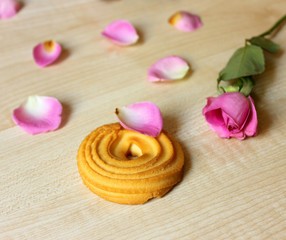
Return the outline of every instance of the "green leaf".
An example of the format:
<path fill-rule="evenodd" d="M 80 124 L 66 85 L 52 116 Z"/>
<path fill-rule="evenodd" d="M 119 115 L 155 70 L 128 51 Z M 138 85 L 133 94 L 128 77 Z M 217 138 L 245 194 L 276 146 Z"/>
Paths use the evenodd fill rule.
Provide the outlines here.
<path fill-rule="evenodd" d="M 271 53 L 277 53 L 280 47 L 279 45 L 270 40 L 263 37 L 254 37 L 249 40 L 249 41 L 251 44 L 256 45 L 261 47 L 265 50 Z"/>
<path fill-rule="evenodd" d="M 265 64 L 263 52 L 261 48 L 257 46 L 251 45 L 247 45 L 244 47 L 240 48 L 234 53 L 224 69 L 220 72 L 218 82 L 222 81 L 220 80 L 226 81 L 243 77 L 247 76 L 256 75 L 261 73 L 264 72 L 265 68 Z"/>

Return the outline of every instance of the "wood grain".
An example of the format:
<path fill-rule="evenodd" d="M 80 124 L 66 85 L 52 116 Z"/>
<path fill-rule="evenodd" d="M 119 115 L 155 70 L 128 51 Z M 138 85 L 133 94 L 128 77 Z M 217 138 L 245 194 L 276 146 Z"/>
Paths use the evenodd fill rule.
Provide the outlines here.
<path fill-rule="evenodd" d="M 0 21 L 0 105 L 0 239 L 254 239 L 286 239 L 286 141 L 286 71 L 286 31 L 285 26 L 275 37 L 275 41 L 282 46 L 278 55 L 266 54 L 266 72 L 256 78 L 254 94 L 259 123 L 259 136 L 242 141 L 234 139 L 223 140 L 210 130 L 201 113 L 207 97 L 216 95 L 216 77 L 234 51 L 244 44 L 244 39 L 258 34 L 266 30 L 285 13 L 286 0 L 217 1 L 205 0 L 198 1 L 178 0 L 137 1 L 127 0 L 116 1 L 70 0 L 26 0 L 23 8 L 15 18 Z M 183 181 L 161 199 L 155 199 L 141 206 L 127 206 L 108 202 L 91 193 L 83 184 L 77 170 L 76 155 L 80 143 L 87 134 L 99 126 L 116 121 L 114 111 L 116 107 L 143 100 L 153 101 L 159 106 L 163 114 L 165 129 L 175 136 L 184 148 L 186 163 Z M 11 114 L 28 96 L 35 94 L 57 97 L 64 105 L 63 122 L 59 130 L 45 134 L 30 136 L 12 123 Z M 185 80 L 167 84 L 153 84 L 146 80 L 147 68 L 158 59 L 168 55 L 179 55 L 190 63 L 192 71 Z M 120 48 L 103 39 L 100 34 L 107 24 L 116 19 L 126 19 L 132 22 L 140 34 L 140 42 L 132 47 Z M 37 68 L 32 57 L 32 49 L 37 43 L 50 39 L 61 43 L 65 50 L 58 63 L 44 69 Z M 178 10 L 184 10 L 201 15 L 204 27 L 192 33 L 179 32 L 167 23 L 167 19 Z"/>

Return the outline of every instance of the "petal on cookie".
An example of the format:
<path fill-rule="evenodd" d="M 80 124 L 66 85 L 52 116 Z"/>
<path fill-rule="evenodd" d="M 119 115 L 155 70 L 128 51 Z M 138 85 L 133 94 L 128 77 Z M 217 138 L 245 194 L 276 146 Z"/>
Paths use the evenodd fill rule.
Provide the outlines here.
<path fill-rule="evenodd" d="M 154 103 L 150 102 L 137 102 L 120 108 L 116 108 L 115 112 L 121 125 L 126 129 L 131 130 L 153 137 L 155 137 L 159 135 L 163 127 L 163 121 L 162 116 L 160 110 Z"/>
<path fill-rule="evenodd" d="M 150 67 L 148 71 L 148 80 L 152 82 L 159 81 L 169 81 L 181 79 L 186 75 L 189 70 L 189 66 L 187 62 L 183 59 L 177 56 L 169 56 L 159 60 Z"/>
<path fill-rule="evenodd" d="M 132 24 L 127 21 L 123 20 L 118 20 L 113 22 L 106 27 L 102 33 L 102 35 L 110 40 L 114 43 L 121 46 L 125 46 L 133 44 L 137 42 L 139 38 L 135 28 L 132 25 Z"/>
<path fill-rule="evenodd" d="M 55 42 L 50 40 L 43 43 L 41 43 L 34 47 L 33 52 L 34 59 L 37 65 L 41 67 L 44 67 L 54 62 L 59 56 L 61 52 L 61 45 Z"/>
<path fill-rule="evenodd" d="M 14 122 L 27 132 L 31 134 L 37 134 L 46 132 L 54 130 L 58 128 L 61 122 L 62 105 L 56 98 L 43 96 L 39 96 L 35 95 L 36 96 L 29 96 L 26 102 L 18 108 L 13 111 L 12 117 Z"/>
<path fill-rule="evenodd" d="M 183 11 L 179 11 L 170 17 L 169 22 L 170 24 L 174 26 L 179 30 L 187 32 L 191 32 L 201 27 L 202 25 L 202 23 L 199 16 Z"/>
<path fill-rule="evenodd" d="M 1 0 L 0 3 L 0 20 L 1 18 L 3 19 L 10 18 L 17 14 L 21 6 L 20 2 L 19 2 L 16 0 Z"/>

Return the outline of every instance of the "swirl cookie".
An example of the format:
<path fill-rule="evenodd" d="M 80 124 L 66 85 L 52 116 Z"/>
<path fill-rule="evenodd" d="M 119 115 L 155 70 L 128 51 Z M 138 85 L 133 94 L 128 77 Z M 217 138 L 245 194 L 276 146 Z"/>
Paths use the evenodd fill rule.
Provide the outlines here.
<path fill-rule="evenodd" d="M 163 131 L 155 138 L 144 135 L 137 132 L 124 129 L 118 122 L 113 124 L 105 125 L 98 128 L 89 134 L 82 142 L 78 151 L 77 160 L 79 172 L 85 185 L 93 192 L 104 199 L 121 204 L 141 204 L 155 197 L 161 197 L 167 193 L 173 186 L 181 180 L 183 171 L 184 159 L 183 151 L 177 141 L 170 135 Z"/>

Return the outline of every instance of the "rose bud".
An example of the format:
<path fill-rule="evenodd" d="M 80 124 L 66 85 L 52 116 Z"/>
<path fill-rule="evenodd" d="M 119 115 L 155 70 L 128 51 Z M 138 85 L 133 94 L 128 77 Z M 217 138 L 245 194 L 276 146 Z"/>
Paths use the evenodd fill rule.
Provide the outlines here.
<path fill-rule="evenodd" d="M 246 97 L 242 94 L 238 92 L 232 92 L 230 93 L 225 93 L 217 97 L 211 97 L 207 98 L 207 103 L 203 110 L 203 115 L 213 131 L 217 132 L 218 136 L 222 138 L 228 138 L 233 137 L 237 138 L 241 140 L 248 136 L 255 136 L 257 133 L 257 115 L 253 100 L 250 96 Z"/>

